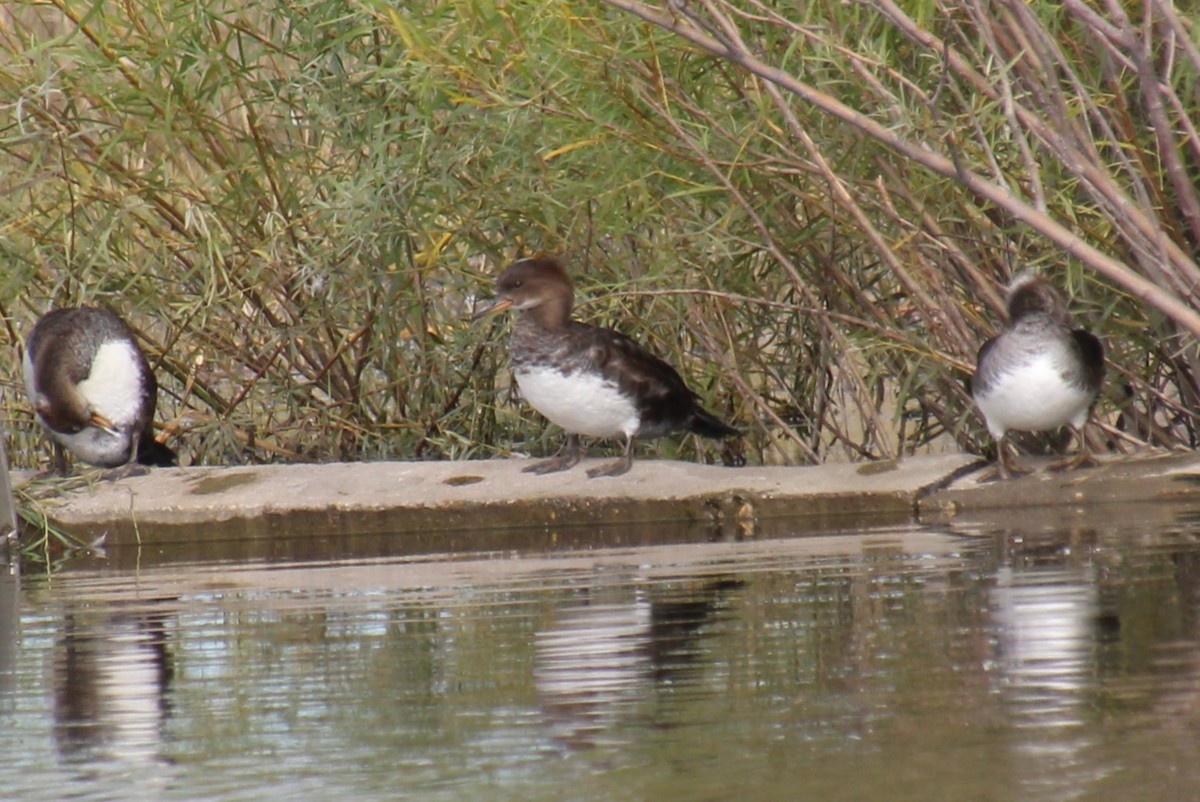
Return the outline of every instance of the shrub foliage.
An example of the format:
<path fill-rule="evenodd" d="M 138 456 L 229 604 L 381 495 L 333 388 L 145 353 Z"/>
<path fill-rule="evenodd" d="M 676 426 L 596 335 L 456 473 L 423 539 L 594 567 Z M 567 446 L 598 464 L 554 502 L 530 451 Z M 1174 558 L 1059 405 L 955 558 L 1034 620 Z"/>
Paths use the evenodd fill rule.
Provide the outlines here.
<path fill-rule="evenodd" d="M 15 0 L 0 10 L 0 246 L 0 305 L 14 357 L 0 375 L 15 464 L 37 464 L 39 436 L 21 392 L 16 347 L 34 317 L 54 306 L 86 303 L 113 306 L 139 330 L 160 376 L 162 434 L 191 462 L 467 457 L 555 447 L 542 420 L 518 403 L 509 385 L 502 320 L 473 326 L 464 321 L 508 259 L 538 251 L 560 253 L 576 274 L 580 317 L 620 328 L 679 366 L 710 408 L 740 425 L 751 461 L 791 462 L 892 457 L 923 448 L 987 448 L 963 385 L 979 345 L 1002 321 L 1002 287 L 1017 270 L 1038 269 L 1071 294 L 1078 317 L 1107 341 L 1111 376 L 1096 435 L 1111 446 L 1195 444 L 1197 387 L 1196 245 L 1200 240 L 1200 137 L 1195 128 L 1200 55 L 1196 29 L 1168 3 L 1145 2 L 1133 17 L 1117 2 L 985 0 L 638 3 L 495 3 L 484 0 L 149 3 L 144 0 Z M 659 454 L 707 448 L 686 441 L 655 445 Z"/>

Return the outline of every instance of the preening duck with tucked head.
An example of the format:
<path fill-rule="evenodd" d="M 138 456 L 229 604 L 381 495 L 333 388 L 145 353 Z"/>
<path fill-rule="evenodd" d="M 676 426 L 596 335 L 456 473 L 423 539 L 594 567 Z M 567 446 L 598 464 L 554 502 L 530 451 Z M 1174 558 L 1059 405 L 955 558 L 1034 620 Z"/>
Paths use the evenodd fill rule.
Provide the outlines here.
<path fill-rule="evenodd" d="M 559 456 L 524 469 L 539 474 L 569 469 L 586 455 L 579 436 L 623 439 L 624 449 L 620 461 L 588 470 L 588 476 L 620 476 L 632 466 L 632 439 L 653 438 L 684 430 L 715 439 L 736 435 L 738 431 L 702 408 L 696 395 L 684 382 L 675 369 L 622 334 L 607 328 L 581 323 L 571 318 L 574 296 L 572 281 L 563 267 L 555 258 L 539 256 L 515 261 L 497 279 L 495 300 L 475 314 L 474 319 L 509 309 L 521 312 L 509 343 L 513 371 L 524 399 L 537 411 L 569 433 L 566 448 Z"/>
<path fill-rule="evenodd" d="M 117 315 L 105 309 L 80 307 L 53 310 L 39 319 L 27 337 L 23 358 L 23 370 L 26 392 L 37 418 L 56 444 L 56 468 L 61 474 L 67 471 L 63 447 L 84 463 L 109 468 L 135 465 L 166 466 L 177 464 L 176 454 L 153 437 L 153 421 L 157 398 L 157 381 L 131 330 Z"/>

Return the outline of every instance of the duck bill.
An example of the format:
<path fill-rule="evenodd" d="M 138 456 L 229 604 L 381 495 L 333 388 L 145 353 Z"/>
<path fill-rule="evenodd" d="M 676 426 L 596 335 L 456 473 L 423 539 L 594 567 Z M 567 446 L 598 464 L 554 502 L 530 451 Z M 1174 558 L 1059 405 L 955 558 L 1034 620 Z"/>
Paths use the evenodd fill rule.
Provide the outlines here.
<path fill-rule="evenodd" d="M 113 435 L 119 435 L 120 433 L 117 427 L 106 417 L 92 411 L 90 419 L 91 424 Z"/>
<path fill-rule="evenodd" d="M 498 298 L 475 312 L 471 318 L 472 322 L 477 321 L 483 318 L 499 312 L 505 311 L 511 308 L 513 304 L 512 300 L 508 298 Z"/>

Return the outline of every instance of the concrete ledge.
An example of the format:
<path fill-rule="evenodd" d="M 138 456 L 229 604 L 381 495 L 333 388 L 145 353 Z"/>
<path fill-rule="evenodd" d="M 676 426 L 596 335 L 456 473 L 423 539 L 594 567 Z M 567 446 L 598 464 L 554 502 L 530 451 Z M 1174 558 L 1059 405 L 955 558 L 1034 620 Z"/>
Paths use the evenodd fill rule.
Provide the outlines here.
<path fill-rule="evenodd" d="M 153 529 L 155 542 L 312 535 L 419 532 L 583 525 L 620 525 L 657 521 L 690 522 L 754 530 L 762 519 L 788 517 L 791 532 L 799 526 L 822 532 L 849 526 L 913 521 L 918 496 L 951 480 L 977 460 L 967 455 L 949 455 L 892 462 L 796 467 L 723 468 L 676 461 L 639 460 L 625 477 L 588 479 L 583 464 L 570 471 L 540 477 L 521 472 L 530 462 L 516 459 L 464 462 L 383 462 L 162 469 L 119 481 L 98 481 L 85 488 L 68 491 L 46 503 L 51 522 L 85 539 L 105 533 L 109 544 L 133 541 Z"/>
<path fill-rule="evenodd" d="M 1057 516 L 1049 510 L 1076 516 L 1086 510 L 1103 515 L 1105 506 L 1111 515 L 1112 505 L 1128 505 L 1148 502 L 1157 507 L 1200 502 L 1200 454 L 1193 452 L 1171 452 L 1157 451 L 1122 457 L 1105 457 L 1098 467 L 1066 472 L 1053 472 L 1045 470 L 1054 460 L 1021 457 L 1020 464 L 1037 469 L 1035 473 L 1005 481 L 988 481 L 988 470 L 966 472 L 948 484 L 925 495 L 917 501 L 920 520 L 928 522 L 970 519 L 997 521 L 1022 515 Z"/>
<path fill-rule="evenodd" d="M 1200 502 L 1200 456 L 1193 453 L 1159 453 L 1108 459 L 1102 467 L 1066 473 L 1040 472 L 1005 482 L 981 482 L 982 462 L 968 455 L 926 456 L 891 462 L 792 467 L 723 468 L 676 461 L 640 460 L 626 477 L 588 479 L 584 467 L 545 476 L 525 475 L 526 460 L 349 463 L 162 469 L 119 481 L 100 480 L 72 489 L 52 481 L 35 486 L 51 522 L 87 541 L 104 534 L 108 545 L 193 543 L 197 557 L 204 555 L 204 543 L 240 541 L 266 543 L 308 541 L 315 544 L 334 535 L 349 545 L 361 537 L 360 554 L 376 550 L 369 538 L 403 533 L 412 551 L 470 551 L 501 549 L 590 547 L 740 536 L 829 532 L 918 522 L 959 525 L 974 520 L 992 525 L 1028 521 L 1035 510 L 1050 510 L 1053 521 L 1087 512 L 1104 517 L 1104 506 L 1154 502 L 1143 509 Z M 463 533 L 481 531 L 513 533 L 484 540 Z M 1021 463 L 1044 467 L 1046 463 L 1024 457 Z M 394 553 L 395 543 L 377 549 Z"/>

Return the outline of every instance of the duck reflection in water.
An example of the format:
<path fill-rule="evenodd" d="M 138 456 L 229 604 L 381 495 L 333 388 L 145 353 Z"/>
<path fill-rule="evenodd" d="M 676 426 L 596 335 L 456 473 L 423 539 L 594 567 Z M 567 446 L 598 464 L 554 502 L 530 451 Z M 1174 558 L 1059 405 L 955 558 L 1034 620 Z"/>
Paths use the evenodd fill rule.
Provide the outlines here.
<path fill-rule="evenodd" d="M 166 644 L 163 616 L 156 615 L 107 615 L 98 618 L 87 614 L 68 613 L 65 618 L 65 628 L 54 668 L 55 736 L 63 758 L 77 763 L 111 761 L 137 765 L 160 762 L 164 726 L 169 710 L 167 695 L 173 673 L 173 662 Z"/>
<path fill-rule="evenodd" d="M 585 600 L 560 612 L 551 626 L 536 634 L 534 679 L 541 707 L 555 739 L 568 749 L 583 749 L 623 742 L 619 727 L 636 721 L 651 700 L 666 689 L 677 690 L 694 686 L 702 669 L 700 642 L 706 626 L 719 619 L 727 595 L 742 584 L 735 580 L 715 580 L 691 592 L 656 593 L 645 588 L 628 588 L 624 601 Z M 648 714 L 651 726 L 663 725 Z"/>
<path fill-rule="evenodd" d="M 1097 688 L 1097 657 L 1102 641 L 1112 640 L 1120 627 L 1115 615 L 1104 611 L 1089 548 L 1057 538 L 1032 539 L 1020 537 L 1021 545 L 1010 553 L 1007 565 L 1000 568 L 990 595 L 993 618 L 999 626 L 998 679 L 1019 739 L 1012 745 L 1019 762 L 1023 799 L 1063 799 L 1065 792 L 1085 788 L 1099 780 L 1086 754 L 1093 740 L 1088 727 L 1092 696 Z"/>

